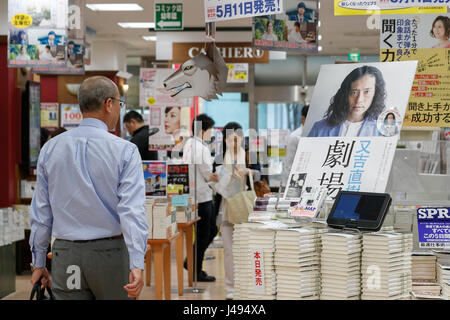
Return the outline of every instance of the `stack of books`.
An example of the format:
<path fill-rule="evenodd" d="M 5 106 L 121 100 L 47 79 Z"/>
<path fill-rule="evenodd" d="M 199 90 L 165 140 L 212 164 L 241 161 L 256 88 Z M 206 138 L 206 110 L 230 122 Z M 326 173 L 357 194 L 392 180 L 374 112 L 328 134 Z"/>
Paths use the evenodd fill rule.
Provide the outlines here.
<path fill-rule="evenodd" d="M 437 272 L 437 280 L 438 284 L 443 288 L 446 282 L 450 282 L 450 265 L 443 265 L 438 263 Z"/>
<path fill-rule="evenodd" d="M 321 258 L 321 289 L 320 300 L 359 300 L 361 291 L 361 254 L 362 244 L 360 234 L 342 233 L 328 233 L 321 236 L 322 247 Z"/>
<path fill-rule="evenodd" d="M 446 282 L 445 282 L 442 287 L 442 298 L 446 300 L 450 300 L 450 281 Z"/>
<path fill-rule="evenodd" d="M 362 294 L 361 299 L 367 300 L 410 299 L 410 293 L 412 290 L 412 285 L 411 254 L 413 245 L 412 234 L 393 233 L 374 232 L 376 233 L 368 233 L 363 235 L 363 245 L 361 271 L 362 273 Z"/>
<path fill-rule="evenodd" d="M 450 267 L 450 251 L 448 250 L 433 250 L 434 253 L 437 259 L 437 264 L 445 265 L 449 265 Z"/>
<path fill-rule="evenodd" d="M 436 276 L 437 278 L 436 269 L 436 256 L 432 252 L 426 251 L 412 251 L 412 279 L 413 283 L 431 283 L 436 282 Z"/>
<path fill-rule="evenodd" d="M 172 210 L 170 203 L 164 202 L 157 202 L 153 205 L 152 216 L 152 239 L 165 239 L 170 238 L 173 234 L 177 232 L 176 214 L 175 209 Z"/>
<path fill-rule="evenodd" d="M 236 300 L 248 299 L 250 292 L 249 288 L 252 284 L 252 266 L 249 257 L 249 239 L 250 227 L 261 225 L 260 223 L 252 223 L 242 223 L 234 225 L 232 248 L 233 253 L 234 273 L 234 291 L 233 298 Z"/>
<path fill-rule="evenodd" d="M 293 229 L 277 230 L 275 240 L 275 259 L 277 290 L 277 300 L 318 300 L 320 295 L 320 234 L 326 232 L 326 229 L 301 228 L 291 228 Z"/>
<path fill-rule="evenodd" d="M 255 300 L 274 300 L 276 297 L 276 277 L 274 261 L 275 245 L 275 237 L 276 231 L 269 225 L 257 226 L 251 227 L 248 240 L 249 250 L 248 260 L 251 264 L 252 271 L 251 278 L 252 283 L 249 289 L 250 293 L 246 299 Z M 260 269 L 262 277 L 258 276 L 259 271 Z M 258 284 L 258 278 L 260 278 L 261 285 Z M 260 257 L 256 257 L 257 254 Z"/>

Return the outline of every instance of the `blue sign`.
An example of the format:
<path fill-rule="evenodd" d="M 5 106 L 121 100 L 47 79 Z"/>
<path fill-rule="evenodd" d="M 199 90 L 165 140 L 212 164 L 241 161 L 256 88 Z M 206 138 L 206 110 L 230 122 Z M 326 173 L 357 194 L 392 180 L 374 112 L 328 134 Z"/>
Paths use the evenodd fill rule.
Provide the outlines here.
<path fill-rule="evenodd" d="M 417 209 L 419 244 L 420 248 L 450 248 L 450 207 L 437 207 L 435 208 L 421 208 Z"/>
<path fill-rule="evenodd" d="M 170 198 L 172 198 L 172 206 L 179 207 L 187 207 L 188 205 L 188 200 L 189 196 L 187 195 L 174 195 Z"/>

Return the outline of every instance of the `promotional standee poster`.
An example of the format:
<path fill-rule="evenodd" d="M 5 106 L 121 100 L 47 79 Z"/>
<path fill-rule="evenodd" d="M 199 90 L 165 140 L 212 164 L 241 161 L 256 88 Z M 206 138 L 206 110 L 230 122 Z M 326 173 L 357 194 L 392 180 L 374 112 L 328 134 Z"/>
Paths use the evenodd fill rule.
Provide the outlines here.
<path fill-rule="evenodd" d="M 171 97 L 171 93 L 165 90 L 163 83 L 165 79 L 169 77 L 175 70 L 171 69 L 155 68 L 141 68 L 140 70 L 139 91 L 140 107 L 159 106 L 185 106 L 189 107 L 193 106 L 193 98 L 179 99 Z"/>
<path fill-rule="evenodd" d="M 212 22 L 236 19 L 243 18 L 247 18 L 255 16 L 268 15 L 281 13 L 283 9 L 283 0 L 204 0 L 205 22 Z"/>
<path fill-rule="evenodd" d="M 182 151 L 186 138 L 190 136 L 190 108 L 177 106 L 159 107 L 155 106 L 150 108 L 149 117 L 149 127 L 157 129 L 157 132 L 149 137 L 149 150 L 155 150 Z"/>
<path fill-rule="evenodd" d="M 41 127 L 44 128 L 51 129 L 55 129 L 59 126 L 58 119 L 58 103 L 41 103 L 40 113 L 41 123 Z"/>
<path fill-rule="evenodd" d="M 163 198 L 167 197 L 167 166 L 166 162 L 162 161 L 143 161 L 142 164 L 145 182 L 146 196 L 158 198 Z"/>
<path fill-rule="evenodd" d="M 433 248 L 450 249 L 450 207 L 427 208 L 417 208 L 417 214 L 418 226 L 419 244 L 419 248 Z"/>
<path fill-rule="evenodd" d="M 301 1 L 297 0 L 284 0 L 283 12 L 279 14 L 269 16 L 253 17 L 253 46 L 265 50 L 288 51 L 293 51 L 303 53 L 318 53 L 318 23 L 319 19 L 318 14 L 318 0 Z"/>
<path fill-rule="evenodd" d="M 9 47 L 8 67 L 33 67 L 33 72 L 58 74 L 63 73 L 84 74 L 83 58 L 84 46 L 84 0 L 9 0 L 8 5 Z"/>
<path fill-rule="evenodd" d="M 450 14 L 398 15 L 383 16 L 381 20 L 380 49 L 380 62 L 418 60 L 418 66 L 405 117 L 404 126 L 450 127 L 450 94 L 448 90 L 450 83 Z"/>
<path fill-rule="evenodd" d="M 447 12 L 446 4 L 447 6 L 450 2 L 446 0 L 411 0 L 413 1 L 405 0 L 373 0 L 369 1 L 355 0 L 334 0 L 334 15 L 362 15 L 385 14 L 405 14 L 428 13 L 443 13 Z"/>
<path fill-rule="evenodd" d="M 168 195 L 178 195 L 189 194 L 189 165 L 183 165 L 168 165 L 167 174 L 168 172 Z"/>
<path fill-rule="evenodd" d="M 417 64 L 416 60 L 404 62 L 324 65 L 321 67 L 308 114 L 288 181 L 288 185 L 295 184 L 291 180 L 296 177 L 305 186 L 322 186 L 328 189 L 328 200 L 334 198 L 339 190 L 374 192 L 384 192 L 400 131 Z"/>
<path fill-rule="evenodd" d="M 61 104 L 61 127 L 63 127 L 68 130 L 76 127 L 81 123 L 82 119 L 82 114 L 81 112 L 78 104 Z"/>

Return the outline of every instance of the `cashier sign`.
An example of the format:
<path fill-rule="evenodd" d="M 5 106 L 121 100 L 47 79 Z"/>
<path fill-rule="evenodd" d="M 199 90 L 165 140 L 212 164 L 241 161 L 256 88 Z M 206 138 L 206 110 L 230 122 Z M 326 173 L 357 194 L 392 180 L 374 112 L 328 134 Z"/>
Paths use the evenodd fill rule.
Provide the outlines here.
<path fill-rule="evenodd" d="M 450 207 L 437 207 L 435 208 L 421 208 L 417 209 L 418 228 L 419 240 L 419 246 L 422 248 L 450 248 Z"/>

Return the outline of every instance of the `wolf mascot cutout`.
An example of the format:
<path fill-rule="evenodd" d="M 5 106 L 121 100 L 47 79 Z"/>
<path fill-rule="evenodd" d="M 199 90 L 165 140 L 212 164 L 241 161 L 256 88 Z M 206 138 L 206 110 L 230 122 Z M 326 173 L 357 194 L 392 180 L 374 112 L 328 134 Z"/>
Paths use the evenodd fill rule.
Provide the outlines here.
<path fill-rule="evenodd" d="M 189 98 L 197 96 L 201 97 L 208 101 L 212 99 L 218 99 L 217 94 L 222 95 L 222 92 L 226 85 L 228 69 L 214 42 L 207 43 L 206 54 L 202 53 L 183 63 L 180 68 L 166 79 L 163 83 L 165 90 L 174 98 Z"/>

